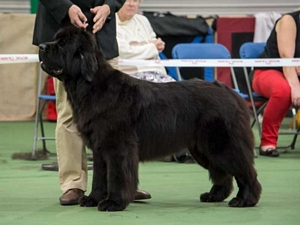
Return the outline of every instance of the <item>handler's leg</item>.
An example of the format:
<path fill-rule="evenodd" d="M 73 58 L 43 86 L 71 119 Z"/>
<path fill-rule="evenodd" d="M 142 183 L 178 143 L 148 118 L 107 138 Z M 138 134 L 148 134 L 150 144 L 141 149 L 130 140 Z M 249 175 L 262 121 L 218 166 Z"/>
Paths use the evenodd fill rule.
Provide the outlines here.
<path fill-rule="evenodd" d="M 87 164 L 85 147 L 81 138 L 78 133 L 75 125 L 73 122 L 72 111 L 67 99 L 65 90 L 63 86 L 63 83 L 56 79 L 55 79 L 54 83 L 57 100 L 56 101 L 57 116 L 56 137 L 56 145 L 57 155 L 59 170 L 59 175 L 60 187 L 64 194 L 60 198 L 60 203 L 63 205 L 69 205 L 78 204 L 78 200 L 83 194 L 86 190 L 87 186 Z"/>

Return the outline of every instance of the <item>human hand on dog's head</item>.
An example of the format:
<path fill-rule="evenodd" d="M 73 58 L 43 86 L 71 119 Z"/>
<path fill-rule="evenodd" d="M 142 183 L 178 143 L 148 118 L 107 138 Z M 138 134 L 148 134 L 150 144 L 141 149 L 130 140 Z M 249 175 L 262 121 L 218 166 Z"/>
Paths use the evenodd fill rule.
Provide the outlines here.
<path fill-rule="evenodd" d="M 76 5 L 73 5 L 69 8 L 68 13 L 70 20 L 70 22 L 75 26 L 79 28 L 86 28 L 88 25 L 86 16 L 82 13 L 81 9 Z"/>

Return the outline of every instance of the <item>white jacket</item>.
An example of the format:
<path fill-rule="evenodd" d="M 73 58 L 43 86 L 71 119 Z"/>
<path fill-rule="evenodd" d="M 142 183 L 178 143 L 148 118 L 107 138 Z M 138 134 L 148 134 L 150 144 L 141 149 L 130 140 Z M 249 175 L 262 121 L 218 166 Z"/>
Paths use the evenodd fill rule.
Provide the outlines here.
<path fill-rule="evenodd" d="M 153 30 L 150 23 L 146 17 L 137 13 L 132 19 L 122 22 L 116 13 L 117 29 L 117 38 L 119 50 L 119 59 L 141 59 L 150 60 L 159 59 L 159 53 L 155 45 L 150 42 L 156 39 L 156 35 Z M 138 73 L 136 72 L 154 71 L 159 72 L 163 74 L 167 74 L 165 68 L 160 66 L 154 67 L 141 66 L 137 65 L 136 67 L 123 66 L 119 66 L 119 69 L 124 72 L 131 74 Z"/>

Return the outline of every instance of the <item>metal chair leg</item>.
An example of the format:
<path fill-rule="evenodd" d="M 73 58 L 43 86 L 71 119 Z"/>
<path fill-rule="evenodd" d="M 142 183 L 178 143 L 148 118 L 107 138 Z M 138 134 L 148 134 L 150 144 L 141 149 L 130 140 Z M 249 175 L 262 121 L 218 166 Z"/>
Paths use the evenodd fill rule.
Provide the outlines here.
<path fill-rule="evenodd" d="M 40 122 L 41 133 L 42 139 L 41 137 L 43 148 L 44 153 L 47 153 L 48 151 L 46 147 L 45 133 L 44 130 L 43 120 L 42 116 L 43 117 L 42 113 L 47 103 L 47 101 L 45 101 L 42 106 L 39 115 L 40 113 L 40 119 L 39 123 Z"/>
<path fill-rule="evenodd" d="M 47 103 L 47 102 L 51 101 L 55 101 L 55 97 L 53 96 L 43 95 L 41 94 L 42 76 L 42 71 L 40 68 L 39 74 L 38 81 L 36 111 L 35 119 L 34 132 L 34 136 L 32 154 L 32 159 L 36 158 L 37 148 L 37 142 L 41 140 L 42 142 L 43 148 L 43 152 L 46 154 L 52 154 L 47 150 L 46 145 L 46 140 L 55 140 L 55 138 L 49 137 L 45 137 L 45 133 L 42 115 L 42 113 L 44 110 Z M 41 132 L 41 136 L 39 136 L 39 127 L 40 125 Z M 44 100 L 43 104 L 41 106 L 41 100 Z"/>

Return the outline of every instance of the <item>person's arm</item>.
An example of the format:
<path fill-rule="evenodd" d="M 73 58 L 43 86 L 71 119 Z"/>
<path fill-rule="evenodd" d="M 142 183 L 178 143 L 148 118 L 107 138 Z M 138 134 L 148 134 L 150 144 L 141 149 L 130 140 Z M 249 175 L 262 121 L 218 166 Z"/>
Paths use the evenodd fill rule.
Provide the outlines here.
<path fill-rule="evenodd" d="M 69 8 L 74 4 L 69 0 L 40 0 L 40 2 L 53 16 L 58 23 L 61 23 L 68 13 Z"/>
<path fill-rule="evenodd" d="M 152 27 L 148 19 L 144 16 L 141 17 L 141 18 L 144 24 L 144 26 L 147 30 L 149 38 L 149 39 L 156 47 L 158 51 L 158 52 L 162 52 L 163 51 L 165 47 L 165 43 L 161 38 L 157 38 L 157 36 Z"/>
<path fill-rule="evenodd" d="M 68 15 L 72 24 L 80 28 L 85 28 L 88 26 L 86 17 L 78 6 L 74 4 L 69 0 L 40 0 L 40 3 L 52 14 L 56 21 L 60 24 L 67 15 Z"/>
<path fill-rule="evenodd" d="M 278 50 L 281 58 L 293 58 L 295 53 L 295 48 L 297 28 L 294 19 L 289 15 L 284 15 L 278 22 L 276 26 Z M 300 104 L 300 85 L 296 69 L 296 67 L 292 67 L 288 66 L 290 67 L 283 67 L 283 73 L 291 88 L 291 99 L 293 104 L 299 106 Z"/>
<path fill-rule="evenodd" d="M 90 10 L 95 15 L 93 19 L 94 24 L 93 27 L 93 33 L 95 33 L 101 29 L 105 23 L 106 21 L 110 20 L 111 15 L 118 11 L 123 5 L 124 4 L 126 0 L 105 0 L 103 5 L 100 5 L 95 7 Z"/>
<path fill-rule="evenodd" d="M 117 34 L 117 40 L 119 48 L 119 52 L 120 58 L 129 59 L 152 59 L 157 57 L 158 55 L 158 51 L 154 43 L 150 42 L 151 43 L 142 43 L 144 44 L 138 43 L 129 43 L 128 38 L 127 40 L 127 35 L 118 31 Z"/>
<path fill-rule="evenodd" d="M 123 5 L 126 1 L 127 0 L 105 0 L 104 3 L 104 4 L 108 5 L 111 11 L 111 13 L 115 13 L 119 11 L 119 10 Z"/>

